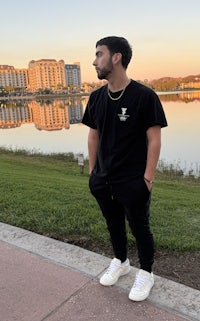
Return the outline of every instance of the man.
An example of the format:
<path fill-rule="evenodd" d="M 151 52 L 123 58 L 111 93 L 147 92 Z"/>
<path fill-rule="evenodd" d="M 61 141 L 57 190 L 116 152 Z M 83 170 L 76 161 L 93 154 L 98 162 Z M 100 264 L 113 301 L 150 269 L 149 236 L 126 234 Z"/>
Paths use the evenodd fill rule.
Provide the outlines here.
<path fill-rule="evenodd" d="M 110 235 L 115 257 L 111 262 L 107 270 L 100 279 L 100 283 L 106 287 L 115 284 L 121 276 L 127 274 L 130 270 L 130 265 L 127 255 L 127 241 L 125 219 L 127 219 L 136 241 L 140 265 L 141 266 L 129 295 L 130 300 L 139 301 L 147 298 L 154 283 L 152 268 L 154 260 L 154 247 L 153 236 L 150 230 L 149 221 L 149 214 L 150 196 L 161 145 L 161 127 L 168 126 L 162 106 L 155 92 L 133 80 L 128 78 L 126 71 L 132 56 L 132 50 L 127 40 L 121 37 L 110 36 L 99 40 L 96 45 L 96 57 L 93 63 L 99 79 L 106 79 L 108 84 L 91 93 L 82 122 L 90 128 L 88 138 L 88 146 L 90 175 L 89 184 L 91 192 L 96 199 L 105 218 Z"/>

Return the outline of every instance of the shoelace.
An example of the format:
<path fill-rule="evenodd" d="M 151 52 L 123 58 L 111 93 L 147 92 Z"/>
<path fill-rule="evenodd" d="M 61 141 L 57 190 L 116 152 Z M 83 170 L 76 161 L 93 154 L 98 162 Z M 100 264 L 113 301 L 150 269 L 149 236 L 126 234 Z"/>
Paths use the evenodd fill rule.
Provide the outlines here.
<path fill-rule="evenodd" d="M 133 286 L 134 288 L 139 287 L 137 288 L 142 288 L 144 286 L 145 282 L 146 281 L 149 279 L 144 276 L 141 276 L 137 275 Z"/>
<path fill-rule="evenodd" d="M 115 262 L 111 262 L 106 272 L 106 274 L 109 274 L 117 269 L 119 267 L 118 264 L 117 266 Z"/>

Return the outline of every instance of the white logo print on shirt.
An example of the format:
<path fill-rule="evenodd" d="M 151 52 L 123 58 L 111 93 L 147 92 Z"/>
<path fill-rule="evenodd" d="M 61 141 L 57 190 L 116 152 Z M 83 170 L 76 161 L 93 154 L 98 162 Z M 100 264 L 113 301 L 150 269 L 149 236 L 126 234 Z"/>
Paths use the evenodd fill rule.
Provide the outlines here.
<path fill-rule="evenodd" d="M 129 116 L 130 118 L 130 115 L 126 115 L 127 108 L 121 108 L 122 112 L 121 114 L 118 114 L 120 121 L 126 121 Z"/>

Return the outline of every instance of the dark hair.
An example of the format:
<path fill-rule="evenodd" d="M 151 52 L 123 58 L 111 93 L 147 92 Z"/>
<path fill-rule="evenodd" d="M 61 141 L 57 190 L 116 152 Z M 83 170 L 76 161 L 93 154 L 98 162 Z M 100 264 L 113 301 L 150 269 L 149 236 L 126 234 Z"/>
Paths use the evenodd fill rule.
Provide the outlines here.
<path fill-rule="evenodd" d="M 122 66 L 126 69 L 131 59 L 132 55 L 132 49 L 128 42 L 125 38 L 121 37 L 114 36 L 110 36 L 101 39 L 96 43 L 96 47 L 104 45 L 108 47 L 108 49 L 112 55 L 115 53 L 121 53 L 122 55 Z"/>

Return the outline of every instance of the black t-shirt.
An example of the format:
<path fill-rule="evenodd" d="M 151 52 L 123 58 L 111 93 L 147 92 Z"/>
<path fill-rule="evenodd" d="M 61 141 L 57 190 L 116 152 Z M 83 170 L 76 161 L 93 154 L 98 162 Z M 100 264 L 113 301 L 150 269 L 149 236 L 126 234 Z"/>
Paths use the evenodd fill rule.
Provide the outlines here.
<path fill-rule="evenodd" d="M 147 139 L 146 132 L 148 128 L 157 125 L 163 127 L 167 126 L 167 122 L 165 116 L 160 100 L 154 91 L 143 85 L 135 81 L 131 80 L 130 84 L 126 88 L 122 96 L 119 100 L 111 100 L 108 96 L 106 85 L 91 93 L 82 121 L 82 123 L 94 129 L 98 129 L 99 139 L 99 145 L 96 165 L 93 171 L 95 175 L 103 177 L 118 178 L 142 175 L 146 169 L 147 149 Z"/>

